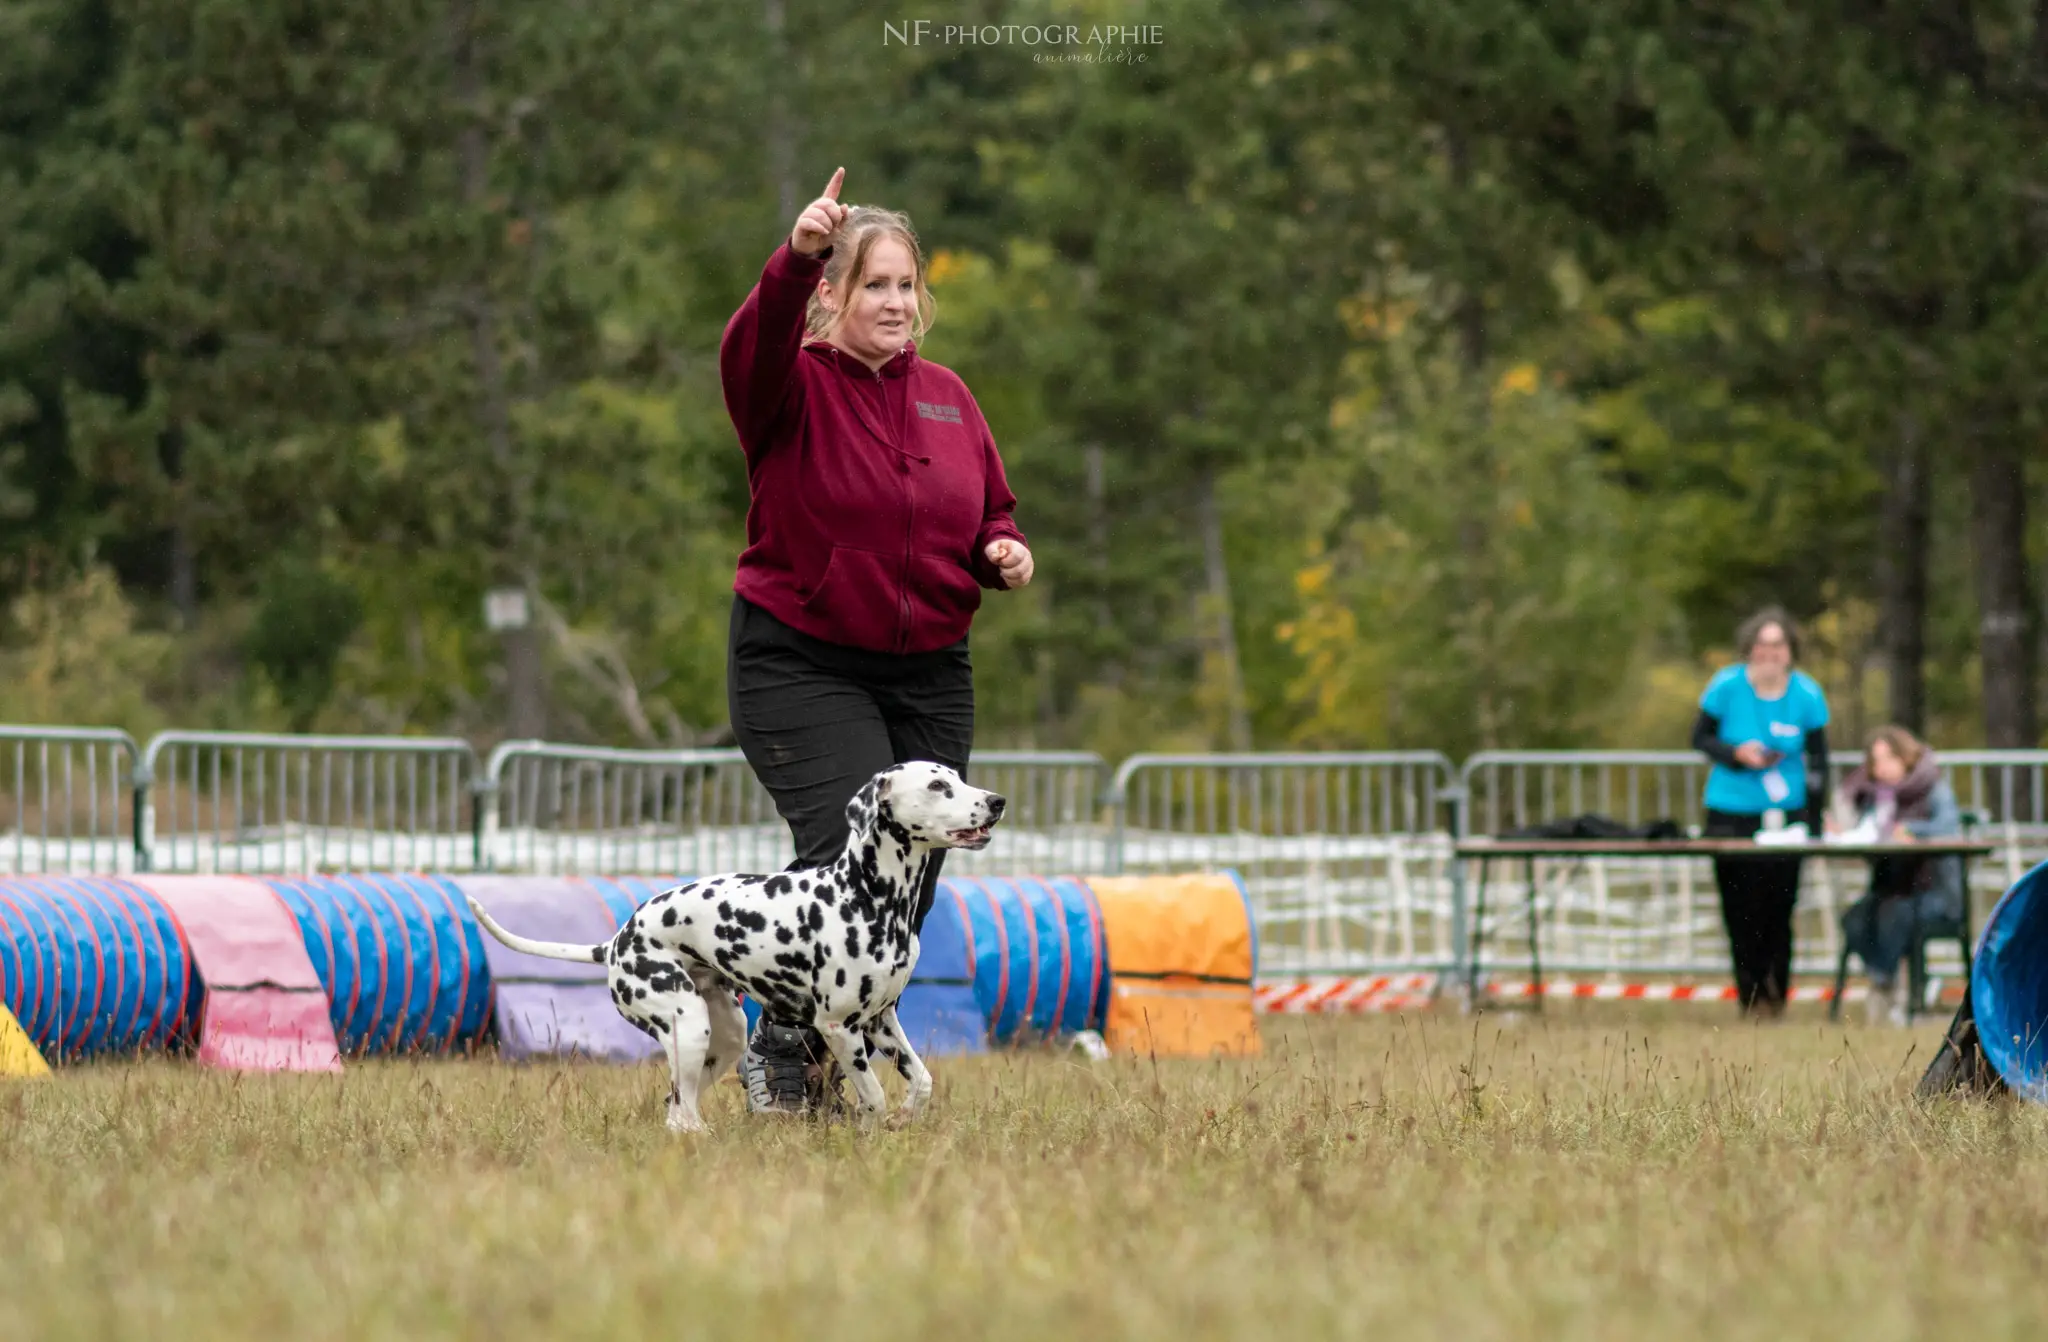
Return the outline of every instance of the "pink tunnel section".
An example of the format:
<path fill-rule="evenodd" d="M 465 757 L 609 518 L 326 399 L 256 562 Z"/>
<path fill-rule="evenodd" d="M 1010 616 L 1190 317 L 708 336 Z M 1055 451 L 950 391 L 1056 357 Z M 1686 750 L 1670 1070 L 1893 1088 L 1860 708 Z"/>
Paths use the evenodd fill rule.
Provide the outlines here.
<path fill-rule="evenodd" d="M 160 899 L 176 919 L 206 990 L 200 1023 L 198 1057 L 202 1065 L 246 1071 L 341 1071 L 341 1062 L 325 990 L 309 958 L 296 919 L 266 883 L 250 878 L 227 876 L 139 876 L 134 879 Z"/>

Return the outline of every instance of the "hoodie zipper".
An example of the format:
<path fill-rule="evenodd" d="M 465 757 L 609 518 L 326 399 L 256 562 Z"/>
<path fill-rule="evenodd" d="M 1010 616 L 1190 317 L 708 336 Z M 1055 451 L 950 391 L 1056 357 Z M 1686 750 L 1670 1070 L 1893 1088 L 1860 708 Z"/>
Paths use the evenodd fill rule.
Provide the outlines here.
<path fill-rule="evenodd" d="M 907 425 L 899 428 L 899 439 L 896 448 L 905 497 L 904 557 L 899 586 L 899 618 L 898 655 L 907 653 L 910 628 L 910 608 L 909 591 L 915 523 L 914 514 L 914 491 L 912 485 L 910 460 L 906 445 L 902 440 L 907 433 Z M 881 394 L 884 414 L 887 410 L 886 388 L 881 370 L 877 369 L 875 374 Z"/>

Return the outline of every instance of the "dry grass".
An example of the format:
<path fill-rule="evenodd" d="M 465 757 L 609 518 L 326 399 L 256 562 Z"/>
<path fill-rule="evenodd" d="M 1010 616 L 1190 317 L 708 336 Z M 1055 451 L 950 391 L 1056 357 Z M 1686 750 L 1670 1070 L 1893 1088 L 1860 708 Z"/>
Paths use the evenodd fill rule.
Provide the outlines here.
<path fill-rule="evenodd" d="M 361 1065 L 342 1078 L 231 1078 L 160 1061 L 75 1069 L 47 1084 L 0 1087 L 0 1338 L 820 1338 L 1282 1337 L 1611 1338 L 2029 1338 L 2048 1334 L 2048 1111 L 2007 1106 L 1914 1106 L 1906 1097 L 1935 1037 L 1797 1023 L 1758 1031 L 1693 1007 L 1659 1016 L 1561 1012 L 1546 1020 L 1374 1019 L 1273 1025 L 1268 1056 L 1252 1064 L 1088 1064 L 1043 1055 L 940 1062 L 935 1110 L 920 1128 L 880 1134 L 746 1121 L 733 1086 L 717 1088 L 710 1139 L 671 1140 L 660 1127 L 661 1079 L 651 1070 L 480 1062 Z"/>

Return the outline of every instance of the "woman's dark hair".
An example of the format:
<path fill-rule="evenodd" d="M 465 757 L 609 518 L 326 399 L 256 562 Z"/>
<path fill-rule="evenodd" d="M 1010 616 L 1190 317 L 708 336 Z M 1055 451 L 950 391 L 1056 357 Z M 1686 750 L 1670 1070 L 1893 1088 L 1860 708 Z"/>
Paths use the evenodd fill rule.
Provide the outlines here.
<path fill-rule="evenodd" d="M 1800 635 L 1797 625 L 1782 607 L 1772 605 L 1759 610 L 1740 625 L 1736 633 L 1737 654 L 1746 661 L 1756 641 L 1764 629 L 1774 624 L 1782 630 L 1792 660 L 1796 662 L 1800 653 Z"/>

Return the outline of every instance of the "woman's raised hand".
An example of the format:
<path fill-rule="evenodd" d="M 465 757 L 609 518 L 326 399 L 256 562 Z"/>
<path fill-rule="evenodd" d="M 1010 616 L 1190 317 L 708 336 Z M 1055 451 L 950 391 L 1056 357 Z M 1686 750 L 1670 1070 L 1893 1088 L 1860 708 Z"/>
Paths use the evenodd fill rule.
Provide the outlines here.
<path fill-rule="evenodd" d="M 831 236 L 845 219 L 849 208 L 839 203 L 838 198 L 844 176 L 843 166 L 836 170 L 821 196 L 810 203 L 799 216 L 790 235 L 790 245 L 793 251 L 807 257 L 814 256 L 825 249 Z"/>

